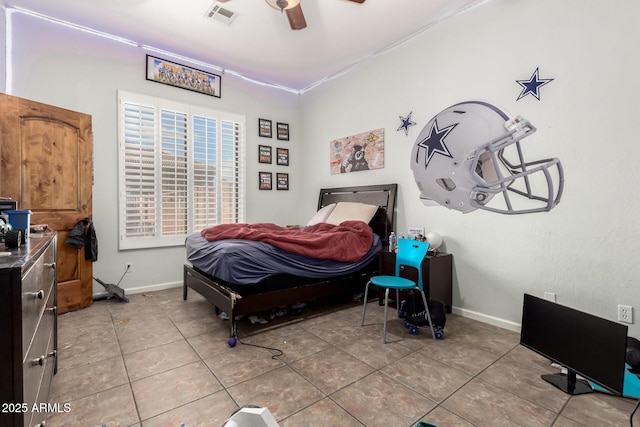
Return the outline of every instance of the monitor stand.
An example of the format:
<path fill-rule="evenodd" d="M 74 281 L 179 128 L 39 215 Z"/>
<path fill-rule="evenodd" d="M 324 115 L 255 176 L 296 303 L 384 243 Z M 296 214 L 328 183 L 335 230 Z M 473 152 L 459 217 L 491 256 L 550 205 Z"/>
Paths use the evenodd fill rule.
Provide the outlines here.
<path fill-rule="evenodd" d="M 567 374 L 562 373 L 541 375 L 541 378 L 557 387 L 566 393 L 574 395 L 589 393 L 594 392 L 587 382 L 581 380 L 577 380 L 575 371 L 568 370 Z"/>

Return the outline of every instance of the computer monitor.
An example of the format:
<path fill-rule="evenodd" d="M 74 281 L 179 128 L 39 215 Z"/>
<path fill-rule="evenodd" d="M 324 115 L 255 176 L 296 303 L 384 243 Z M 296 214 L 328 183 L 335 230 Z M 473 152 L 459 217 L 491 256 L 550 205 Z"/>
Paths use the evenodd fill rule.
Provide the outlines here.
<path fill-rule="evenodd" d="M 577 374 L 597 384 L 616 395 L 622 395 L 624 382 L 626 347 L 628 327 L 624 325 L 561 305 L 544 299 L 525 294 L 524 297 L 520 344 L 568 369 L 566 373 L 542 375 L 542 378 L 569 394 L 580 394 L 593 391 L 589 384 L 576 378 Z"/>

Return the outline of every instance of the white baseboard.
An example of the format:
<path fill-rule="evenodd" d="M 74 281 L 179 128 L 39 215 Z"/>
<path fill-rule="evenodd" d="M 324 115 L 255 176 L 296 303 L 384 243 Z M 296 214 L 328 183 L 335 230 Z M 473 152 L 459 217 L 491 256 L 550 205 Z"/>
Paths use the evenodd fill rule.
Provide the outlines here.
<path fill-rule="evenodd" d="M 458 315 L 485 323 L 505 329 L 519 333 L 521 329 L 521 325 L 517 323 L 506 320 L 474 311 L 462 308 L 452 307 L 452 313 Z"/>
<path fill-rule="evenodd" d="M 505 329 L 519 333 L 521 329 L 521 324 L 513 322 L 467 309 L 459 308 L 454 306 L 451 313 L 455 314 Z M 128 295 L 157 291 L 180 287 L 184 284 L 181 282 L 172 282 L 129 288 L 125 289 L 125 294 Z M 95 292 L 93 295 L 94 299 L 106 298 L 109 294 L 105 291 L 100 292 Z"/>
<path fill-rule="evenodd" d="M 125 289 L 125 296 L 128 295 L 137 294 L 147 292 L 159 291 L 173 288 L 182 287 L 182 281 L 177 282 L 171 282 L 130 288 Z M 103 289 L 99 292 L 94 292 L 93 297 L 95 299 L 102 299 L 107 297 L 110 295 Z"/>

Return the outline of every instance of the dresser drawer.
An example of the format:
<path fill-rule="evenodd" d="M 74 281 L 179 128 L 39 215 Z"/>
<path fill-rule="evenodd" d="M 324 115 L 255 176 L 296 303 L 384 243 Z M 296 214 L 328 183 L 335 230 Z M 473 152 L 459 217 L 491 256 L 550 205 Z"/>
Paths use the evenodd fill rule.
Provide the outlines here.
<path fill-rule="evenodd" d="M 55 356 L 54 349 L 54 320 L 55 314 L 51 309 L 47 309 L 43 315 L 33 339 L 32 344 L 28 352 L 23 361 L 23 376 L 24 380 L 23 397 L 23 402 L 28 404 L 30 409 L 36 401 L 37 395 L 43 381 L 43 374 L 45 371 L 48 363 L 52 363 Z M 47 305 L 52 307 L 54 294 L 50 294 Z"/>
<path fill-rule="evenodd" d="M 50 387 L 56 362 L 55 356 L 50 356 L 45 359 L 42 379 L 35 401 L 38 405 L 49 402 L 49 397 Z M 47 411 L 32 411 L 31 414 L 26 414 L 24 422 L 25 422 L 24 426 L 36 427 L 44 427 L 43 422 L 45 422 L 47 415 Z M 50 339 L 48 349 L 48 354 L 51 355 L 54 349 L 54 341 L 53 330 Z M 27 419 L 31 418 L 29 422 Z"/>
<path fill-rule="evenodd" d="M 35 262 L 23 278 L 22 287 L 22 345 L 23 351 L 27 351 L 29 347 L 47 300 L 52 294 L 53 286 L 55 279 L 55 247 L 51 244 L 49 244 L 43 255 Z"/>
<path fill-rule="evenodd" d="M 26 245 L 10 251 L 10 254 L 0 258 L 0 402 L 11 402 L 20 404 L 26 411 L 0 411 L 0 427 L 21 427 L 38 425 L 42 421 L 47 411 L 32 411 L 34 403 L 47 403 L 51 381 L 57 365 L 56 349 L 57 345 L 57 268 L 57 233 L 48 231 L 29 237 Z"/>
<path fill-rule="evenodd" d="M 35 387 L 24 387 L 25 397 L 25 401 L 32 409 L 34 404 L 39 405 L 43 403 L 47 403 L 55 364 L 57 355 L 54 346 L 54 330 L 52 327 L 49 336 L 47 348 L 45 353 L 35 357 L 31 364 L 27 363 L 32 359 L 30 357 L 23 366 L 25 378 L 26 380 L 28 375 L 33 376 L 33 380 L 39 380 L 38 387 L 32 390 Z M 32 411 L 31 409 L 25 414 L 24 423 L 25 427 L 41 426 L 46 417 L 46 411 Z M 53 318 L 53 312 L 45 312 L 43 319 L 47 317 Z M 36 337 L 43 332 L 39 327 Z M 44 323 L 53 323 L 48 321 Z M 39 364 L 42 359 L 42 365 Z M 36 338 L 35 342 L 40 338 Z"/>

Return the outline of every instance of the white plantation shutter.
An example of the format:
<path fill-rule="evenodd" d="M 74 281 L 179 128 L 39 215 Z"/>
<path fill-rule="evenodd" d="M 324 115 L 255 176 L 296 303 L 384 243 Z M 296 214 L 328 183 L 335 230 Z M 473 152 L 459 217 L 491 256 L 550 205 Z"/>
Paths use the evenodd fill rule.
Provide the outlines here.
<path fill-rule="evenodd" d="M 220 176 L 221 184 L 219 191 L 221 202 L 221 211 L 219 217 L 220 223 L 233 223 L 238 222 L 238 218 L 244 218 L 244 212 L 243 205 L 238 203 L 238 197 L 235 196 L 244 189 L 244 180 L 240 178 L 243 174 L 241 168 L 240 159 L 244 159 L 244 153 L 241 153 L 241 147 L 239 143 L 241 131 L 239 124 L 231 121 L 223 120 L 221 124 L 221 140 L 220 144 L 221 160 L 221 172 Z"/>
<path fill-rule="evenodd" d="M 198 116 L 194 117 L 194 149 L 193 198 L 192 196 L 194 209 L 193 226 L 195 230 L 204 228 L 211 224 L 213 218 L 217 224 L 217 215 L 218 211 L 217 200 L 217 140 L 217 119 Z"/>
<path fill-rule="evenodd" d="M 120 91 L 119 96 L 119 184 L 120 200 L 119 219 L 119 249 L 183 245 L 186 236 L 203 228 L 222 223 L 244 222 L 244 116 L 201 109 L 151 97 Z"/>
<path fill-rule="evenodd" d="M 120 146 L 123 177 L 123 183 L 126 190 L 121 198 L 124 209 L 121 210 L 125 234 L 130 237 L 138 237 L 153 236 L 155 232 L 154 219 L 156 215 L 156 197 L 155 184 L 156 180 L 155 167 L 155 121 L 153 109 L 142 104 L 123 104 L 123 122 L 124 130 L 123 141 Z"/>
<path fill-rule="evenodd" d="M 161 110 L 161 172 L 162 230 L 162 236 L 184 236 L 187 232 L 188 205 L 187 182 L 188 171 L 187 156 L 187 122 L 188 118 L 186 113 L 181 113 L 165 110 Z"/>

